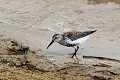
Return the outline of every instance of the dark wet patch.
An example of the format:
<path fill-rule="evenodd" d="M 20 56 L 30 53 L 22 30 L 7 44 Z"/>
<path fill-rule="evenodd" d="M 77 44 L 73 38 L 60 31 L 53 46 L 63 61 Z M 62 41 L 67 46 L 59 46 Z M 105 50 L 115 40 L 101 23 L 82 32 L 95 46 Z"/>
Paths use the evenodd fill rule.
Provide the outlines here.
<path fill-rule="evenodd" d="M 112 66 L 105 64 L 102 63 L 93 65 L 91 66 L 98 67 L 112 67 Z"/>
<path fill-rule="evenodd" d="M 119 4 L 120 4 L 120 0 L 88 0 L 88 3 L 95 4 L 105 3 L 112 2 Z"/>
<path fill-rule="evenodd" d="M 0 35 L 0 37 L 3 37 L 5 35 Z"/>
<path fill-rule="evenodd" d="M 92 79 L 90 80 L 113 80 L 111 78 L 107 78 L 109 79 L 102 77 L 104 76 L 92 76 Z"/>
<path fill-rule="evenodd" d="M 85 56 L 84 54 L 83 58 L 89 59 L 93 59 L 91 58 L 96 59 L 109 61 L 116 62 L 120 63 L 120 60 L 113 59 L 104 57 L 100 57 L 92 56 Z"/>
<path fill-rule="evenodd" d="M 110 42 L 114 42 L 114 39 L 109 39 Z"/>
<path fill-rule="evenodd" d="M 28 70 L 33 71 L 39 71 L 44 72 L 48 72 L 50 71 L 45 71 L 47 70 L 37 68 L 36 66 L 30 63 L 31 62 L 26 63 L 22 60 L 20 59 L 19 63 L 20 62 L 19 64 L 16 64 L 16 62 L 6 59 L 2 57 L 0 57 L 0 63 L 5 64 L 6 64 L 11 67 L 15 67 Z"/>
<path fill-rule="evenodd" d="M 99 71 L 95 71 L 95 73 L 101 73 L 105 75 L 114 76 L 119 74 L 116 73 L 111 71 L 105 70 L 101 70 Z"/>
<path fill-rule="evenodd" d="M 24 46 L 20 44 L 16 41 L 15 40 L 11 40 L 11 45 L 10 46 L 12 47 L 7 46 L 8 55 L 24 55 L 26 51 L 27 53 L 29 51 L 29 47 L 25 46 Z"/>

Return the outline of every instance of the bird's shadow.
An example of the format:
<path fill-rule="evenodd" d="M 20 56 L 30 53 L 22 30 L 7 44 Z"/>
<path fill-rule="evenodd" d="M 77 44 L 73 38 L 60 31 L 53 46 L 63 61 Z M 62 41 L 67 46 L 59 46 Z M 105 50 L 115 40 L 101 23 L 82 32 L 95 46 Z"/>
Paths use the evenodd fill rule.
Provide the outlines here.
<path fill-rule="evenodd" d="M 75 53 L 69 53 L 66 55 L 73 55 Z M 75 55 L 79 55 L 81 54 L 77 54 Z"/>

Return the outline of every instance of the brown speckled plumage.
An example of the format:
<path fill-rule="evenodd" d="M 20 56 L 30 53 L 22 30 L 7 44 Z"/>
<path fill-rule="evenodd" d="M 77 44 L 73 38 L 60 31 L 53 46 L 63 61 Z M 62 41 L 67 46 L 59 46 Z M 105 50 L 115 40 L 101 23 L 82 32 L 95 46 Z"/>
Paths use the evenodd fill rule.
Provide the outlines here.
<path fill-rule="evenodd" d="M 73 41 L 79 38 L 81 38 L 89 35 L 97 31 L 97 30 L 93 31 L 89 31 L 81 32 L 75 31 L 71 32 L 67 32 L 61 35 L 68 38 L 72 40 Z"/>

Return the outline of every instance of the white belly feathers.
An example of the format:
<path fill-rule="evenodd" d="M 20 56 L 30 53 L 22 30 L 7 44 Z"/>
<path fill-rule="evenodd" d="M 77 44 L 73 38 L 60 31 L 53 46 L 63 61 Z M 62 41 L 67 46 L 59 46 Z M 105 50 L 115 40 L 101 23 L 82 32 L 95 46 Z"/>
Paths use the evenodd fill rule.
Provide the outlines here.
<path fill-rule="evenodd" d="M 84 44 L 86 40 L 91 36 L 89 35 L 87 36 L 85 36 L 85 37 L 74 40 L 75 41 L 68 40 L 66 41 L 70 44 L 78 44 L 76 45 Z"/>

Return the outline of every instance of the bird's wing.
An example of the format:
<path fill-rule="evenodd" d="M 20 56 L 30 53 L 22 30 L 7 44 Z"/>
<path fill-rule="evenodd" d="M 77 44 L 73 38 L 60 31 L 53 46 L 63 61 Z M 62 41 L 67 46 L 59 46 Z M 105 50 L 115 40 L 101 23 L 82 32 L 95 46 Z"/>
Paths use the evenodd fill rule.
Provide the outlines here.
<path fill-rule="evenodd" d="M 73 31 L 75 32 L 67 32 L 63 34 L 63 36 L 72 40 L 72 41 L 78 39 L 89 35 L 97 31 L 98 30 L 93 30 L 95 31 L 91 31 L 79 32 Z"/>

